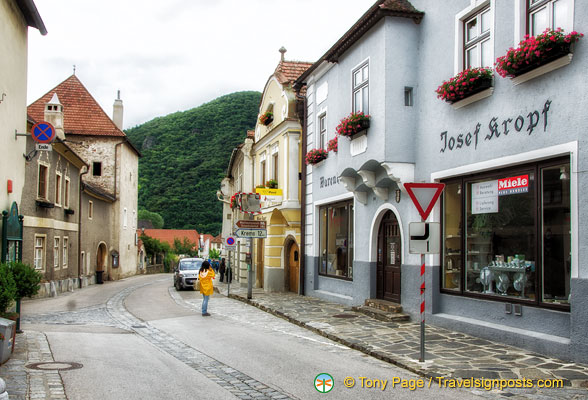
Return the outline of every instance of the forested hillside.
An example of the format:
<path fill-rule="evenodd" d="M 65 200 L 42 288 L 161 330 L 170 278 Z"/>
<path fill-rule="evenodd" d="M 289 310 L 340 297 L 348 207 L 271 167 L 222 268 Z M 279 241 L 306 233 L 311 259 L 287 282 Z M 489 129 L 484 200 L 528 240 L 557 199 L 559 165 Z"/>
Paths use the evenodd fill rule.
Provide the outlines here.
<path fill-rule="evenodd" d="M 164 229 L 195 229 L 203 233 L 217 234 L 221 231 L 222 215 L 222 204 L 216 198 L 216 193 L 225 174 L 232 150 L 245 139 L 247 130 L 255 127 L 261 93 L 250 91 L 226 95 L 193 109 L 157 118 L 125 131 L 129 138 L 142 154 L 139 163 L 139 208 L 158 213 L 164 218 Z"/>

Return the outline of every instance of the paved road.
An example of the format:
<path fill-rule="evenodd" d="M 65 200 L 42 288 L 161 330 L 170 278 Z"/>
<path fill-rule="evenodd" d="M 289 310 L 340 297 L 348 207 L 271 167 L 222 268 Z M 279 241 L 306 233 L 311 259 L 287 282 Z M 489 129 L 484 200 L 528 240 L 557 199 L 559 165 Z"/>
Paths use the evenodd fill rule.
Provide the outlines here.
<path fill-rule="evenodd" d="M 82 363 L 84 368 L 60 372 L 68 399 L 224 399 L 249 398 L 336 399 L 430 398 L 443 399 L 470 399 L 484 393 L 454 389 L 442 389 L 415 375 L 329 340 L 243 303 L 218 295 L 213 296 L 208 307 L 213 317 L 202 317 L 199 311 L 201 296 L 193 291 L 175 292 L 170 274 L 136 277 L 93 287 L 53 299 L 34 300 L 23 303 L 23 329 L 45 332 L 55 361 Z M 334 377 L 334 389 L 328 394 L 319 393 L 314 387 L 314 378 L 325 371 Z M 392 388 L 393 378 L 425 384 L 425 389 Z M 345 387 L 342 380 L 352 376 L 357 383 L 351 390 Z M 386 379 L 386 389 L 381 389 Z"/>

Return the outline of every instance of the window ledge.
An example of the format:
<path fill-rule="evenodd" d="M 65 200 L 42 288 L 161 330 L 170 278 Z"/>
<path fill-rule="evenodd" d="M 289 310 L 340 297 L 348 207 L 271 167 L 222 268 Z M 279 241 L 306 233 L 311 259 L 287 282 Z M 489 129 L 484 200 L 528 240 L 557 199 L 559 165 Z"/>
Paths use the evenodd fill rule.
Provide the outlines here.
<path fill-rule="evenodd" d="M 456 102 L 452 104 L 451 105 L 453 109 L 459 109 L 477 101 L 481 100 L 492 95 L 494 91 L 494 87 L 491 87 L 487 89 L 477 93 L 473 95 Z"/>
<path fill-rule="evenodd" d="M 550 72 L 565 66 L 571 63 L 573 57 L 573 53 L 570 53 L 565 56 L 546 64 L 526 73 L 510 79 L 514 85 L 518 85 L 525 82 Z"/>

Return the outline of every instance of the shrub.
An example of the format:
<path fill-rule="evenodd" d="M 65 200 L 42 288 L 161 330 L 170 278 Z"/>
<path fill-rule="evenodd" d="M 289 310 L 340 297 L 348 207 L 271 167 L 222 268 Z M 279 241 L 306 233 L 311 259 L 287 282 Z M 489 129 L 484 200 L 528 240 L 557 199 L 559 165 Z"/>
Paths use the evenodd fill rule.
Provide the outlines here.
<path fill-rule="evenodd" d="M 4 314 L 11 305 L 16 297 L 17 293 L 17 289 L 15 281 L 9 266 L 6 264 L 0 264 L 0 314 Z"/>
<path fill-rule="evenodd" d="M 40 288 L 40 282 L 42 278 L 41 274 L 29 265 L 21 262 L 13 262 L 9 264 L 16 286 L 17 291 L 15 297 L 17 299 L 21 299 L 25 297 L 31 297 L 37 294 Z"/>

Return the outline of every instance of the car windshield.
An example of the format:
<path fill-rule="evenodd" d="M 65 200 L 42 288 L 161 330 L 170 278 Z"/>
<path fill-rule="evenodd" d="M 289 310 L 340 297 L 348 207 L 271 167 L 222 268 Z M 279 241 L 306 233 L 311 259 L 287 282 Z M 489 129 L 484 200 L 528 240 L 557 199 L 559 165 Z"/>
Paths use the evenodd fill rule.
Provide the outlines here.
<path fill-rule="evenodd" d="M 202 261 L 196 260 L 191 260 L 189 261 L 184 261 L 180 262 L 179 270 L 195 270 L 199 269 L 202 263 Z"/>

